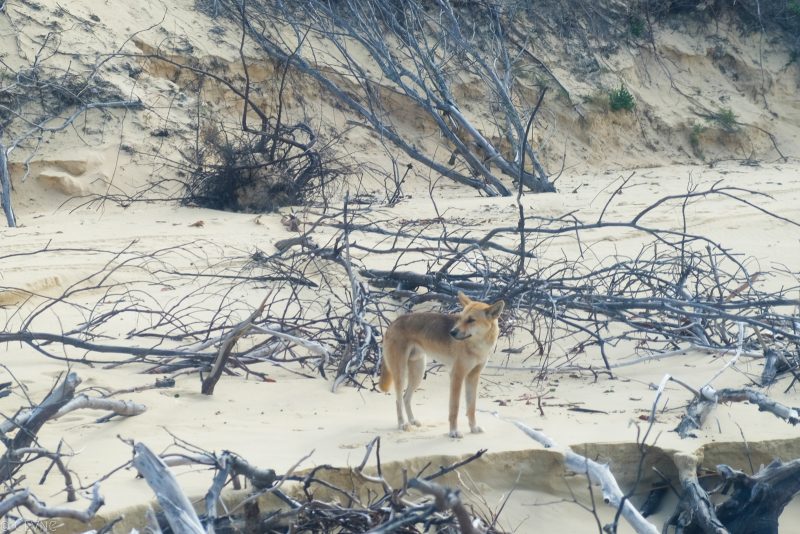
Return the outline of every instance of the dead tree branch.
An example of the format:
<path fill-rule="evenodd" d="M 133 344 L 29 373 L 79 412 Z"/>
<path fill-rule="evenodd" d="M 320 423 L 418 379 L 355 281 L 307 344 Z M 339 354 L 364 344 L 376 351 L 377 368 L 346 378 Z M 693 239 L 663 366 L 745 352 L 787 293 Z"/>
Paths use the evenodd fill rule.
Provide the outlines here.
<path fill-rule="evenodd" d="M 705 490 L 700 486 L 697 475 L 698 466 L 696 456 L 681 453 L 675 453 L 674 458 L 684 493 L 681 499 L 681 505 L 677 508 L 688 510 L 686 516 L 675 519 L 679 523 L 682 530 L 691 524 L 695 524 L 701 532 L 711 534 L 729 534 L 727 530 L 717 517 L 714 506 Z"/>
<path fill-rule="evenodd" d="M 745 534 L 750 533 L 778 534 L 779 518 L 785 507 L 800 490 L 800 459 L 785 463 L 777 459 L 752 476 L 733 469 L 727 465 L 718 465 L 717 470 L 721 484 L 718 493 L 729 496 L 716 506 L 708 494 L 700 485 L 697 477 L 698 461 L 695 456 L 678 452 L 674 457 L 684 491 L 677 508 L 665 525 L 665 533 L 670 526 L 674 526 L 679 533 Z"/>
<path fill-rule="evenodd" d="M 163 510 L 173 532 L 177 534 L 206 534 L 194 508 L 163 461 L 142 443 L 135 443 L 133 465 L 145 479 L 156 495 L 157 499 Z"/>
<path fill-rule="evenodd" d="M 205 395 L 213 395 L 216 384 L 221 376 L 232 350 L 239 339 L 246 334 L 249 329 L 253 327 L 253 323 L 263 312 L 267 302 L 271 295 L 269 292 L 258 308 L 244 321 L 233 327 L 229 333 L 225 335 L 220 345 L 218 356 L 213 362 L 210 373 L 202 382 L 201 393 Z"/>
<path fill-rule="evenodd" d="M 254 527 L 290 529 L 311 532 L 324 532 L 340 530 L 354 532 L 389 533 L 403 527 L 409 532 L 422 532 L 437 526 L 444 532 L 453 532 L 457 529 L 466 533 L 501 534 L 495 527 L 476 526 L 491 524 L 474 515 L 460 500 L 456 490 L 431 483 L 430 479 L 458 468 L 481 456 L 484 450 L 455 465 L 444 467 L 432 475 L 412 481 L 402 488 L 396 490 L 383 478 L 378 451 L 379 437 L 369 443 L 362 463 L 353 470 L 360 480 L 377 485 L 384 491 L 370 492 L 367 500 L 362 500 L 350 490 L 340 487 L 324 477 L 324 472 L 332 467 L 323 465 L 313 468 L 306 474 L 295 474 L 296 468 L 307 456 L 280 477 L 271 469 L 256 468 L 235 453 L 226 451 L 219 455 L 198 449 L 180 440 L 175 440 L 180 451 L 166 453 L 160 457 L 163 466 L 203 465 L 212 466 L 215 472 L 205 499 L 208 512 L 206 529 L 244 523 Z M 240 505 L 226 511 L 225 515 L 218 514 L 214 507 L 222 489 L 227 483 L 235 482 L 238 475 L 246 476 L 252 485 L 252 492 Z M 287 505 L 287 509 L 258 510 L 257 497 L 265 493 L 272 493 Z M 411 498 L 406 492 L 406 487 L 415 487 L 424 493 L 439 495 L 437 502 L 419 501 Z M 302 497 L 291 497 L 282 491 L 281 485 L 294 483 L 302 484 Z M 339 502 L 328 502 L 315 499 L 318 490 L 331 491 L 343 498 Z M 364 470 L 373 450 L 377 459 L 377 475 L 367 475 Z"/>
<path fill-rule="evenodd" d="M 737 389 L 731 388 L 724 388 L 718 391 L 710 386 L 705 386 L 700 391 L 700 396 L 693 399 L 681 421 L 675 430 L 683 438 L 690 436 L 693 430 L 699 430 L 714 406 L 721 403 L 742 402 L 748 402 L 757 406 L 759 410 L 768 412 L 792 425 L 800 424 L 800 415 L 797 409 L 782 404 L 762 393 L 746 388 Z"/>
<path fill-rule="evenodd" d="M 604 502 L 617 509 L 621 508 L 621 514 L 637 533 L 658 534 L 658 529 L 644 518 L 628 499 L 623 501 L 624 496 L 608 466 L 600 464 L 583 456 L 576 454 L 568 447 L 561 447 L 544 434 L 518 421 L 513 421 L 515 425 L 527 435 L 548 449 L 554 449 L 560 451 L 564 456 L 564 462 L 565 468 L 572 472 L 588 476 L 591 482 L 601 486 Z"/>
<path fill-rule="evenodd" d="M 49 420 L 65 405 L 72 399 L 76 388 L 81 383 L 76 373 L 69 373 L 55 387 L 41 403 L 31 410 L 30 414 L 18 428 L 13 439 L 8 440 L 5 444 L 7 450 L 0 459 L 0 481 L 7 481 L 16 473 L 23 464 L 17 460 L 16 450 L 29 447 L 44 424 Z"/>
<path fill-rule="evenodd" d="M 61 474 L 64 479 L 67 502 L 75 502 L 77 499 L 74 483 L 73 485 L 72 475 L 64 462 L 62 455 L 59 450 L 53 452 L 40 447 L 25 447 L 16 449 L 12 453 L 18 458 L 27 457 L 26 463 L 32 462 L 39 458 L 48 458 Z M 40 483 L 43 483 L 49 473 L 49 467 L 42 476 Z"/>
<path fill-rule="evenodd" d="M 54 415 L 54 419 L 61 417 L 69 412 L 80 409 L 87 409 L 108 411 L 116 415 L 128 417 L 140 415 L 146 411 L 146 406 L 142 404 L 131 401 L 91 397 L 85 394 L 79 394 L 64 406 Z"/>
<path fill-rule="evenodd" d="M 11 190 L 11 181 L 8 166 L 7 152 L 4 144 L 0 141 L 0 203 L 4 212 L 9 227 L 16 227 L 16 218 L 12 207 Z"/>
<path fill-rule="evenodd" d="M 416 478 L 409 480 L 408 485 L 409 489 L 415 489 L 423 493 L 434 497 L 437 511 L 441 512 L 451 510 L 457 519 L 461 534 L 478 534 L 479 532 L 473 524 L 472 518 L 464 505 L 461 501 L 458 491 L 447 488 L 435 483 Z"/>
<path fill-rule="evenodd" d="M 230 452 L 225 452 L 220 455 L 215 455 L 211 453 L 181 453 L 166 453 L 159 456 L 165 465 L 170 467 L 188 465 L 228 466 L 232 476 L 243 476 L 258 490 L 266 489 L 272 486 L 278 478 L 274 470 L 257 468 L 238 455 Z"/>
<path fill-rule="evenodd" d="M 233 346 L 221 372 L 267 377 L 252 367 L 258 362 L 295 363 L 324 373 L 334 371 L 334 384 L 369 382 L 379 357 L 380 333 L 394 313 L 431 300 L 449 309 L 458 290 L 485 301 L 504 297 L 510 310 L 502 323 L 504 333 L 532 346 L 524 361 L 507 361 L 504 365 L 541 371 L 613 369 L 694 351 L 739 352 L 741 358 L 761 357 L 766 349 L 780 352 L 785 362 L 781 372 L 790 373 L 800 364 L 800 335 L 797 331 L 798 285 L 789 283 L 774 291 L 760 288 L 764 273 L 752 272 L 748 260 L 701 235 L 661 228 L 646 222 L 675 203 L 698 202 L 715 195 L 759 209 L 746 190 L 715 185 L 710 188 L 657 200 L 627 221 L 581 221 L 573 214 L 555 219 L 525 214 L 523 225 L 501 226 L 478 232 L 445 218 L 417 223 L 350 202 L 345 209 L 309 214 L 301 237 L 316 239 L 315 248 L 290 248 L 270 254 L 257 250 L 221 261 L 210 259 L 216 245 L 204 242 L 179 245 L 152 252 L 93 250 L 104 265 L 55 297 L 29 295 L 33 312 L 0 330 L 0 342 L 18 341 L 49 357 L 68 362 L 115 366 L 133 362 L 145 363 L 150 373 L 207 373 L 229 333 L 258 307 L 251 303 L 254 288 L 267 284 L 275 292 L 247 332 L 248 343 Z M 633 232 L 651 240 L 632 256 L 614 255 L 591 261 L 588 243 L 596 232 Z M 571 240 L 581 253 L 575 258 L 550 258 L 546 252 L 554 241 Z M 111 320 L 135 319 L 136 329 L 115 334 L 119 341 L 107 342 Z M 42 262 L 53 255 L 86 254 L 83 250 L 45 249 L 24 252 Z M 82 318 L 59 333 L 48 332 L 51 317 L 77 316 Z M 148 293 L 152 287 L 169 287 L 174 298 L 161 302 Z M 581 357 L 591 346 L 599 349 L 600 359 L 591 362 Z M 550 347 L 569 342 L 569 349 L 553 357 Z M 621 360 L 619 346 L 634 347 L 634 354 Z M 102 293 L 96 304 L 86 307 L 84 296 Z M 0 269 L 15 255 L 0 256 Z M 391 258 L 396 268 L 385 269 L 385 258 Z M 24 289 L 8 288 L 25 296 Z"/>
<path fill-rule="evenodd" d="M 733 469 L 726 465 L 716 466 L 724 485 L 722 493 L 731 495 L 726 501 L 717 507 L 716 514 L 731 534 L 744 534 L 750 532 L 778 533 L 778 520 L 785 507 L 796 495 L 800 490 L 800 459 L 785 463 L 779 460 L 775 460 L 752 476 Z"/>
<path fill-rule="evenodd" d="M 92 490 L 92 499 L 86 510 L 76 510 L 68 508 L 56 507 L 48 507 L 26 489 L 11 494 L 0 501 L 0 517 L 3 517 L 15 508 L 23 507 L 28 509 L 32 513 L 38 517 L 43 518 L 63 518 L 72 519 L 86 523 L 92 520 L 101 506 L 105 503 L 99 493 L 99 486 L 95 485 Z"/>
<path fill-rule="evenodd" d="M 447 1 L 437 1 L 431 13 L 418 2 L 404 2 L 402 6 L 380 2 L 345 1 L 334 5 L 317 1 L 289 4 L 258 0 L 250 2 L 246 15 L 238 4 L 225 1 L 218 4 L 230 19 L 244 22 L 249 35 L 274 62 L 290 65 L 299 72 L 309 76 L 361 118 L 377 135 L 390 141 L 409 156 L 439 174 L 492 195 L 509 195 L 512 191 L 489 169 L 492 164 L 512 180 L 522 174 L 526 186 L 537 192 L 555 190 L 530 146 L 526 151 L 534 164 L 534 173 L 521 168 L 524 124 L 514 95 L 515 74 L 506 47 L 504 25 L 511 23 L 512 17 L 498 11 L 500 7 L 472 6 L 483 11 L 491 27 L 477 35 L 458 9 Z M 399 94 L 413 104 L 455 148 L 464 159 L 469 173 L 453 169 L 441 163 L 391 122 L 387 99 L 391 94 Z M 511 140 L 512 150 L 507 156 L 460 109 L 451 87 L 457 77 L 453 64 L 485 81 L 492 99 L 498 102 L 500 138 Z M 296 37 L 293 43 L 276 29 L 288 22 Z M 356 43 L 365 52 L 370 66 L 355 58 L 352 43 Z M 322 68 L 316 57 L 321 53 L 329 58 L 335 69 Z M 324 52 L 311 45 L 319 42 Z M 373 76 L 373 66 L 381 75 Z"/>

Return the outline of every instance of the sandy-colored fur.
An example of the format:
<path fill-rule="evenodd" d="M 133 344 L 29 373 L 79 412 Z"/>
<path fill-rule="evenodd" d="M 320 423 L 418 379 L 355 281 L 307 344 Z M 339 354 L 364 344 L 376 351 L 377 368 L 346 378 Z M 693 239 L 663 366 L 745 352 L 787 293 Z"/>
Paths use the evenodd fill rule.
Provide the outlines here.
<path fill-rule="evenodd" d="M 384 335 L 383 356 L 379 386 L 382 391 L 388 392 L 393 383 L 397 397 L 396 402 L 398 427 L 407 431 L 411 426 L 420 424 L 413 414 L 411 404 L 412 395 L 422 380 L 426 363 L 426 354 L 449 366 L 451 375 L 449 410 L 450 437 L 462 437 L 457 428 L 457 418 L 461 389 L 465 389 L 468 421 L 472 432 L 482 432 L 475 419 L 475 411 L 480 374 L 487 362 L 499 335 L 498 318 L 504 307 L 503 301 L 492 305 L 471 300 L 459 292 L 459 301 L 463 307 L 462 313 L 452 315 L 424 312 L 400 316 L 391 324 Z"/>

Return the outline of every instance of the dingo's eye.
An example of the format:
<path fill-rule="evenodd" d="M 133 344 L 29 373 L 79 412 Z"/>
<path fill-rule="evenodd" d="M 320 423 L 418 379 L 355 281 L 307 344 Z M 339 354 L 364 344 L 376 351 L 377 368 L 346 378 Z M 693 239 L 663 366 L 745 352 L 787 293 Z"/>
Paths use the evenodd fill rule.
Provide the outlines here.
<path fill-rule="evenodd" d="M 466 321 L 467 324 L 474 323 L 475 321 L 476 320 L 472 317 L 469 317 Z"/>

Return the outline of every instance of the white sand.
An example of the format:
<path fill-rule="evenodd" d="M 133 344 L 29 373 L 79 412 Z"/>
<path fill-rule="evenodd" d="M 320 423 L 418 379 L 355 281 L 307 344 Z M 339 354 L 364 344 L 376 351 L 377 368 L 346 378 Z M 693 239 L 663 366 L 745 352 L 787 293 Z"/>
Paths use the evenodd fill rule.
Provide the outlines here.
<path fill-rule="evenodd" d="M 505 491 L 516 488 L 500 521 L 504 528 L 527 532 L 534 528 L 565 532 L 595 528 L 590 514 L 567 502 L 545 505 L 568 497 L 566 481 L 585 499 L 584 480 L 564 476 L 557 460 L 503 419 L 519 419 L 580 452 L 608 462 L 623 483 L 634 477 L 636 428 L 655 400 L 652 387 L 666 372 L 699 386 L 715 375 L 731 355 L 691 354 L 620 369 L 615 378 L 561 374 L 537 381 L 534 374 L 492 367 L 481 382 L 480 422 L 486 433 L 455 440 L 446 437 L 447 376 L 443 371 L 430 375 L 415 397 L 415 412 L 424 423 L 420 429 L 405 433 L 394 429 L 394 400 L 390 395 L 344 387 L 333 395 L 328 381 L 300 377 L 279 367 L 261 366 L 275 382 L 223 376 L 213 397 L 202 396 L 197 375 L 179 377 L 176 388 L 124 395 L 149 407 L 144 415 L 96 425 L 96 414 L 81 410 L 46 425 L 39 435 L 41 445 L 54 449 L 61 438 L 74 454 L 68 464 L 85 485 L 129 460 L 131 448 L 119 438 L 141 440 L 158 452 L 171 445 L 174 436 L 207 450 L 232 449 L 256 465 L 284 472 L 303 455 L 315 451 L 301 469 L 323 464 L 345 467 L 359 464 L 366 443 L 380 434 L 382 459 L 396 483 L 399 466 L 419 467 L 431 460 L 434 468 L 485 447 L 490 453 L 466 470 L 494 509 Z M 34 159 L 30 176 L 22 183 L 21 154 L 12 157 L 19 228 L 0 230 L 0 317 L 18 325 L 18 308 L 31 293 L 56 296 L 77 281 L 101 268 L 108 256 L 58 251 L 41 256 L 11 255 L 47 248 L 119 250 L 134 242 L 133 249 L 147 252 L 204 239 L 208 264 L 260 250 L 272 251 L 274 242 L 292 235 L 280 223 L 280 214 L 256 216 L 158 204 L 83 206 L 76 201 L 60 207 L 71 196 L 117 188 L 132 190 L 150 180 L 149 160 L 118 151 L 119 134 L 78 136 L 65 131 Z M 660 196 L 684 192 L 690 183 L 736 185 L 772 195 L 757 201 L 763 208 L 800 221 L 800 163 L 778 163 L 761 135 L 746 129 L 738 141 L 761 151 L 765 160 L 758 168 L 727 162 L 713 167 L 686 162 L 686 136 L 654 155 L 633 146 L 638 122 L 596 112 L 589 127 L 565 120 L 546 155 L 554 166 L 567 142 L 570 167 L 558 181 L 559 193 L 524 197 L 526 212 L 554 217 L 577 210 L 584 220 L 596 219 L 621 177 L 636 173 L 629 186 L 606 213 L 606 220 L 628 220 Z M 749 405 L 719 406 L 696 439 L 681 440 L 673 431 L 689 393 L 671 384 L 665 395 L 667 410 L 658 414 L 656 456 L 668 459 L 673 451 L 703 451 L 707 468 L 724 461 L 746 469 L 745 436 L 755 467 L 779 455 L 785 460 L 800 457 L 797 429 Z M 752 258 L 752 271 L 800 270 L 800 228 L 729 200 L 713 197 L 690 206 L 688 227 Z M 85 18 L 92 12 L 100 18 L 89 39 L 74 39 L 63 45 L 74 51 L 111 50 L 133 32 L 161 19 L 164 7 L 148 3 L 129 6 L 81 1 L 69 5 L 72 12 Z M 68 366 L 20 345 L 4 346 L 2 362 L 25 387 L 0 400 L 0 411 L 8 417 L 29 398 L 40 400 Z M 772 129 L 789 155 L 797 142 L 800 109 L 787 79 L 797 80 L 797 66 L 777 74 L 781 56 L 773 55 L 769 66 L 771 107 L 781 119 L 770 118 L 753 102 L 743 109 L 741 120 Z M 470 191 L 446 186 L 435 194 L 440 213 L 474 222 L 479 229 L 516 224 L 514 199 L 482 199 Z M 188 1 L 171 7 L 163 25 L 169 35 L 189 35 L 197 57 L 236 64 L 236 47 L 209 38 L 210 22 L 195 14 Z M 681 80 L 706 80 L 704 91 L 729 91 L 703 53 L 703 44 L 664 34 L 664 48 L 678 59 L 696 57 L 691 71 L 680 73 Z M 152 499 L 145 482 L 126 469 L 103 481 L 104 516 Z M 120 389 L 149 384 L 155 379 L 135 364 L 114 369 L 73 365 L 83 380 L 82 388 Z M 126 115 L 123 140 L 146 151 L 157 142 L 147 134 L 151 129 L 187 122 L 191 109 L 178 106 L 169 120 L 154 113 Z M 642 108 L 654 108 L 675 132 L 686 126 L 669 87 L 652 80 L 633 83 Z M 153 65 L 145 65 L 146 73 L 136 83 L 122 74 L 108 74 L 116 84 L 146 97 L 148 105 L 163 106 L 172 83 Z M 392 217 L 427 218 L 436 216 L 423 179 L 416 176 L 404 190 L 414 198 L 384 212 Z M 591 236 L 595 255 L 636 252 L 644 237 L 628 230 Z M 716 387 L 747 385 L 747 373 L 760 374 L 761 362 L 744 359 L 714 383 Z M 41 465 L 26 471 L 33 490 L 52 505 L 64 503 L 58 478 L 51 474 L 44 488 L 35 485 Z M 362 131 L 352 131 L 349 149 L 361 151 L 367 161 L 386 163 L 377 143 Z M 190 495 L 201 495 L 211 482 L 209 472 L 183 469 L 179 478 Z M 632 81 L 652 59 L 619 57 L 609 62 Z M 675 207 L 655 212 L 645 220 L 652 227 L 675 228 L 681 223 Z M 785 394 L 786 378 L 768 391 L 777 400 L 796 406 L 796 391 Z M 66 317 L 45 315 L 36 327 L 57 333 Z M 309 100 L 321 117 L 330 112 L 333 122 L 343 120 L 323 99 Z M 137 47 L 155 46 L 160 38 L 157 31 L 137 36 Z M 728 141 L 708 138 L 708 158 L 723 151 Z M 575 254 L 574 245 L 555 242 L 547 254 Z M 166 302 L 175 295 L 167 288 L 148 288 L 151 295 Z M 494 364 L 506 363 L 501 349 L 514 345 L 514 340 L 501 339 Z M 40 25 L 51 19 L 55 2 L 45 1 Z M 391 265 L 389 258 L 364 258 L 371 268 Z M 181 139 L 166 139 L 161 152 L 173 154 Z M 796 521 L 800 516 L 797 506 L 788 508 L 783 521 Z M 119 337 L 135 325 L 126 323 L 112 326 Z M 37 23 L 27 19 L 19 24 L 34 36 Z M 763 283 L 775 287 L 789 280 L 776 275 Z M 566 111 L 554 103 L 551 117 L 566 117 Z M 519 354 L 507 363 L 515 368 L 529 355 Z M 578 413 L 570 407 L 589 408 L 607 413 Z M 257 305 L 264 292 L 254 292 L 248 299 Z M 599 362 L 598 354 L 588 353 L 583 361 Z M 120 125 L 124 115 L 114 112 L 111 122 Z M 174 264 L 189 268 L 191 258 L 185 257 Z M 314 88 L 300 87 L 307 101 Z M 736 39 L 744 50 L 753 39 Z M 7 5 L 13 16 L 23 7 Z M 541 415 L 535 399 L 543 395 Z M 736 102 L 751 101 L 736 93 Z"/>

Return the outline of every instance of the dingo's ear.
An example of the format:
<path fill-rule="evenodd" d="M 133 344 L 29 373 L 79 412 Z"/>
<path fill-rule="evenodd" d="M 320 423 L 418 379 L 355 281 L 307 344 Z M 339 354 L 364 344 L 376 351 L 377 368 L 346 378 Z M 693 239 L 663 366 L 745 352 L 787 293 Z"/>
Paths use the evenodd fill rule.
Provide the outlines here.
<path fill-rule="evenodd" d="M 505 305 L 504 301 L 498 301 L 485 311 L 486 317 L 490 319 L 496 319 L 501 314 L 504 309 Z"/>
<path fill-rule="evenodd" d="M 472 300 L 462 292 L 460 290 L 458 293 L 458 300 L 462 307 L 465 307 L 472 302 Z"/>

